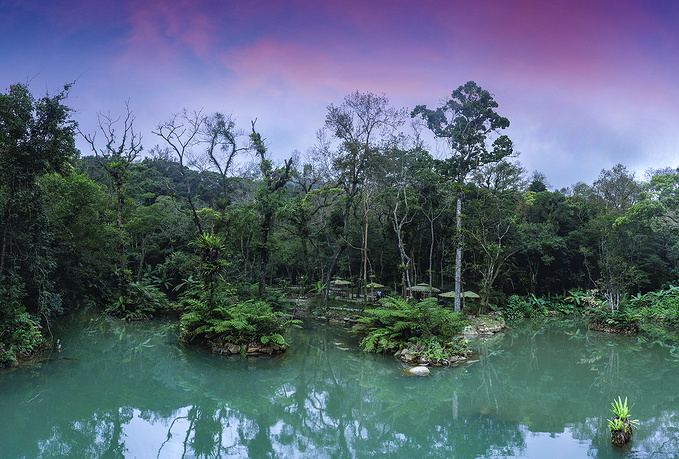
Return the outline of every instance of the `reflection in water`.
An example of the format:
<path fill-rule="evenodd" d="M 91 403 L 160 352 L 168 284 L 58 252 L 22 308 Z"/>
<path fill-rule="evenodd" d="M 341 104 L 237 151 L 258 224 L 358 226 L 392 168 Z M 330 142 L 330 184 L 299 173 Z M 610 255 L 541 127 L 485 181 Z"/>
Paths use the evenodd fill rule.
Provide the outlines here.
<path fill-rule="evenodd" d="M 173 327 L 160 323 L 125 324 L 104 317 L 70 322 L 59 331 L 65 354 L 77 360 L 49 360 L 33 367 L 0 375 L 0 404 L 3 408 L 0 430 L 1 457 L 363 457 L 367 456 L 490 457 L 617 457 L 610 445 L 606 421 L 611 399 L 621 394 L 634 402 L 633 417 L 640 419 L 630 455 L 640 457 L 679 453 L 678 370 L 668 359 L 667 349 L 635 338 L 576 332 L 578 324 L 528 323 L 493 338 L 475 341 L 479 361 L 455 368 L 435 369 L 429 378 L 411 378 L 401 375 L 402 364 L 391 357 L 359 353 L 352 336 L 346 330 L 313 324 L 292 334 L 293 345 L 287 355 L 271 358 L 222 357 L 178 345 Z"/>

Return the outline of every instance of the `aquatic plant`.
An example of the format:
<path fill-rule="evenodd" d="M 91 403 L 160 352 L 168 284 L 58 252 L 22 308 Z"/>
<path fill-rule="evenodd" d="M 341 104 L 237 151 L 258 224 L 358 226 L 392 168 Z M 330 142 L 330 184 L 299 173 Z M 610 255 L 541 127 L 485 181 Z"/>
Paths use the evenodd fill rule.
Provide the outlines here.
<path fill-rule="evenodd" d="M 628 442 L 631 438 L 633 434 L 632 427 L 638 427 L 639 421 L 628 418 L 631 407 L 628 407 L 627 396 L 623 402 L 620 396 L 611 403 L 612 407 L 610 410 L 614 415 L 613 419 L 608 420 L 609 428 L 611 432 L 611 440 L 614 445 L 621 446 Z"/>

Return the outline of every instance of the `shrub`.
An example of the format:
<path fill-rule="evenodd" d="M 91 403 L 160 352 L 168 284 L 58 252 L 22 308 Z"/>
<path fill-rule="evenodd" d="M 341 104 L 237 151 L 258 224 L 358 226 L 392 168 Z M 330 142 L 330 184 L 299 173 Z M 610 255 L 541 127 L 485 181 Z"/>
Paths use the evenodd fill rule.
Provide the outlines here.
<path fill-rule="evenodd" d="M 442 345 L 452 342 L 454 336 L 462 330 L 466 324 L 460 314 L 437 306 L 435 299 L 430 298 L 420 302 L 410 303 L 400 298 L 388 297 L 380 301 L 381 307 L 365 310 L 365 317 L 358 320 L 366 325 L 367 334 L 360 343 L 361 348 L 367 352 L 380 351 L 389 351 L 401 348 L 410 343 L 418 342 Z"/>
<path fill-rule="evenodd" d="M 655 292 L 649 292 L 645 294 L 630 298 L 629 303 L 630 309 L 636 310 L 640 318 L 645 320 L 662 324 L 674 328 L 679 327 L 679 287 L 671 287 L 668 289 Z"/>
<path fill-rule="evenodd" d="M 588 323 L 590 328 L 596 330 L 614 333 L 633 334 L 638 332 L 639 328 L 639 317 L 622 307 L 612 312 L 607 307 L 591 308 L 588 312 Z"/>
<path fill-rule="evenodd" d="M 187 342 L 204 342 L 212 347 L 218 347 L 228 344 L 242 345 L 255 342 L 283 347 L 287 345 L 284 335 L 288 326 L 301 323 L 279 312 L 274 312 L 269 304 L 263 301 L 250 300 L 233 304 L 225 302 L 213 309 L 206 308 L 200 301 L 194 301 L 190 304 L 189 311 L 183 314 L 180 322 L 181 326 L 180 340 Z"/>
<path fill-rule="evenodd" d="M 142 281 L 140 282 L 132 282 L 127 285 L 125 293 L 119 296 L 118 300 L 106 308 L 106 312 L 112 315 L 130 320 L 142 320 L 147 319 L 157 311 L 168 306 L 169 302 L 165 294 L 155 285 Z"/>
<path fill-rule="evenodd" d="M 22 303 L 25 293 L 23 284 L 13 277 L 0 276 L 0 368 L 17 364 L 20 359 L 31 356 L 48 346 L 41 333 L 38 320 L 26 311 Z"/>
<path fill-rule="evenodd" d="M 501 310 L 503 316 L 507 319 L 516 319 L 528 317 L 531 315 L 532 310 L 531 303 L 525 300 L 517 295 L 511 295 L 507 303 Z"/>

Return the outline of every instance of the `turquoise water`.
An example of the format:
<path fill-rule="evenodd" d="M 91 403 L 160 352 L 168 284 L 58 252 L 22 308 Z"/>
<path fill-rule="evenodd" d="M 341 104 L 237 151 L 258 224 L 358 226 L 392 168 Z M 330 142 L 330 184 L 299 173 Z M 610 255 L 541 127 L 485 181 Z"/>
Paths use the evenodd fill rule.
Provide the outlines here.
<path fill-rule="evenodd" d="M 353 335 L 341 328 L 310 323 L 291 334 L 292 346 L 286 355 L 270 358 L 223 357 L 177 344 L 175 331 L 169 322 L 125 323 L 102 317 L 80 317 L 52 331 L 61 339 L 63 351 L 54 359 L 0 374 L 0 457 L 133 457 L 144 458 L 209 457 L 457 457 L 461 458 L 490 457 L 679 457 L 679 353 L 668 347 L 638 339 L 590 332 L 574 323 L 527 322 L 491 339 L 476 341 L 477 361 L 453 368 L 436 368 L 428 378 L 407 377 L 402 374 L 403 365 L 391 357 L 359 353 Z M 633 402 L 632 417 L 640 420 L 629 448 L 620 450 L 611 446 L 606 421 L 612 399 L 620 395 Z"/>

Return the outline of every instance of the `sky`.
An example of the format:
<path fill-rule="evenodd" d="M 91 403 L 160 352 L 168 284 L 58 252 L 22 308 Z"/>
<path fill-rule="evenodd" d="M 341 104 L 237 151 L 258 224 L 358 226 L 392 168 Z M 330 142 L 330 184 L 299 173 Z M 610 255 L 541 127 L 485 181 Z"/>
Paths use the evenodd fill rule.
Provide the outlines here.
<path fill-rule="evenodd" d="M 124 116 L 126 101 L 135 116 L 135 129 L 141 134 L 145 151 L 163 142 L 151 131 L 180 110 L 231 113 L 239 127 L 247 130 L 254 119 L 274 159 L 281 160 L 296 150 L 306 152 L 316 142 L 315 132 L 323 126 L 328 104 L 338 105 L 346 95 L 356 91 L 387 95 L 393 107 L 412 109 L 419 103 L 435 108 L 458 87 L 471 79 L 495 96 L 498 113 L 510 119 L 509 135 L 525 169 L 544 173 L 553 190 L 581 181 L 591 184 L 601 171 L 621 162 L 640 179 L 649 168 L 679 167 L 679 3 L 674 0 L 417 0 L 100 0 L 0 0 L 0 92 L 5 92 L 13 83 L 28 83 L 33 95 L 55 94 L 66 83 L 75 82 L 66 101 L 84 134 L 97 129 L 97 113 Z M 431 153 L 439 158 L 447 153 L 432 140 Z M 81 138 L 77 142 L 83 154 L 91 154 Z"/>

